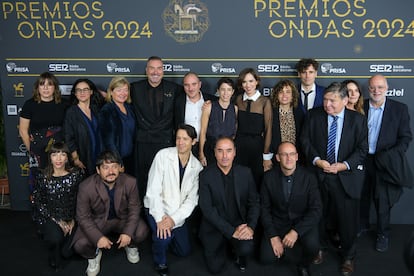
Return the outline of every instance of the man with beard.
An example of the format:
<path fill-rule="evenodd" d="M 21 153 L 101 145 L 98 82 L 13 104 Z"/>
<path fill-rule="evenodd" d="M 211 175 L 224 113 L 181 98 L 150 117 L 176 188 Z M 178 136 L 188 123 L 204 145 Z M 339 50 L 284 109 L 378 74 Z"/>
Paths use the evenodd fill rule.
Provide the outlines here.
<path fill-rule="evenodd" d="M 72 244 L 75 251 L 83 257 L 88 259 L 88 266 L 86 272 L 87 276 L 94 276 L 98 274 L 100 270 L 100 262 L 102 255 L 102 249 L 111 249 L 115 242 L 118 249 L 124 248 L 126 252 L 127 258 L 130 263 L 136 263 L 140 260 L 137 244 L 144 240 L 148 232 L 148 228 L 145 223 L 140 217 L 141 203 L 139 199 L 135 178 L 121 172 L 123 169 L 121 159 L 117 153 L 110 151 L 105 151 L 98 157 L 96 166 L 97 174 L 92 175 L 80 184 L 78 193 L 76 215 L 76 220 L 78 223 L 78 227 L 74 236 Z M 119 235 L 116 241 L 112 241 L 108 235 L 114 233 Z"/>
<path fill-rule="evenodd" d="M 164 74 L 163 69 L 163 62 L 161 58 L 156 56 L 148 57 L 146 68 L 147 79 L 131 83 L 131 98 L 137 121 L 136 146 L 137 166 L 135 174 L 138 180 L 138 184 L 139 192 L 142 197 L 145 196 L 148 177 L 148 173 L 155 154 L 161 149 L 174 146 L 174 112 L 176 99 L 178 95 L 184 92 L 182 87 L 172 82 L 163 79 Z"/>

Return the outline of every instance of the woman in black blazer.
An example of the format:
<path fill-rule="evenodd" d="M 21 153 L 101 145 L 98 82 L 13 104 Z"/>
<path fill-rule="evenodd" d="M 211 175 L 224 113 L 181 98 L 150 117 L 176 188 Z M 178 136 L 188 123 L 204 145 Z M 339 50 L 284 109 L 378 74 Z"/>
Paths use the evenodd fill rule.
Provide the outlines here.
<path fill-rule="evenodd" d="M 125 172 L 130 174 L 134 174 L 134 160 L 133 155 L 136 124 L 136 119 L 132 108 L 130 94 L 130 83 L 123 77 L 114 77 L 111 81 L 108 88 L 106 99 L 107 103 L 104 105 L 99 114 L 99 130 L 103 140 L 103 150 L 109 150 L 118 152 L 122 159 Z"/>
<path fill-rule="evenodd" d="M 64 125 L 65 141 L 68 147 L 75 165 L 85 171 L 85 175 L 88 176 L 96 172 L 95 165 L 96 158 L 99 154 L 101 149 L 101 139 L 98 130 L 98 112 L 104 103 L 104 99 L 92 81 L 88 79 L 77 79 L 73 85 L 71 92 L 71 100 L 72 106 L 68 108 L 65 117 Z"/>

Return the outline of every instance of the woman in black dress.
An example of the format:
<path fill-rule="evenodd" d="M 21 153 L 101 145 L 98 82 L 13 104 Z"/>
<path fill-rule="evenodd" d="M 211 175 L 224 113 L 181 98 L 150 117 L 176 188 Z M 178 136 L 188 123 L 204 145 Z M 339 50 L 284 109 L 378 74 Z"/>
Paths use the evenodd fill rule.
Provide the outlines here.
<path fill-rule="evenodd" d="M 20 113 L 19 126 L 19 133 L 26 148 L 29 153 L 29 164 L 30 168 L 29 185 L 33 188 L 35 176 L 38 168 L 43 169 L 47 164 L 47 152 L 53 143 L 59 141 L 63 141 L 63 133 L 62 128 L 66 106 L 62 101 L 59 87 L 59 83 L 56 77 L 48 71 L 40 75 L 34 84 L 33 97 L 25 102 Z"/>
<path fill-rule="evenodd" d="M 259 92 L 260 82 L 260 78 L 257 73 L 253 68 L 246 68 L 240 72 L 238 79 L 238 87 L 244 92 L 236 97 L 236 104 L 238 108 L 238 123 L 236 137 L 235 141 L 237 149 L 236 159 L 239 164 L 249 167 L 252 171 L 257 187 L 260 187 L 264 171 L 270 169 L 269 161 L 271 158 L 270 151 L 272 124 L 272 118 L 273 114 L 270 100 Z"/>

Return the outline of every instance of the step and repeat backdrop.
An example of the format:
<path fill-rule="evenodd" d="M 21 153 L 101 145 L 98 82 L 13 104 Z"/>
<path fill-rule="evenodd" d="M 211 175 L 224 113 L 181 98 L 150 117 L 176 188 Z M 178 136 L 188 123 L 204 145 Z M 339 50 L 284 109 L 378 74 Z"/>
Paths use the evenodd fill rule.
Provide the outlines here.
<path fill-rule="evenodd" d="M 47 71 L 54 73 L 60 81 L 62 93 L 68 96 L 73 82 L 79 78 L 88 78 L 95 82 L 99 88 L 105 90 L 112 77 L 122 75 L 133 81 L 145 78 L 145 63 L 148 56 L 157 55 L 164 59 L 165 78 L 180 83 L 184 74 L 190 71 L 198 73 L 202 81 L 202 90 L 206 93 L 215 93 L 218 77 L 227 76 L 235 78 L 244 67 L 254 67 L 262 78 L 261 93 L 269 95 L 274 84 L 284 77 L 298 81 L 295 65 L 300 58 L 307 57 L 316 58 L 320 64 L 317 82 L 325 86 L 334 81 L 354 79 L 360 82 L 367 97 L 367 79 L 374 74 L 384 74 L 389 80 L 388 96 L 408 104 L 410 113 L 413 118 L 414 51 L 414 2 L 403 0 L 265 0 L 160 0 L 86 1 L 2 1 L 0 9 L 0 52 L 1 70 L 0 81 L 5 119 L 8 168 L 12 208 L 18 210 L 30 209 L 28 181 L 29 164 L 26 150 L 18 134 L 19 112 L 25 101 L 32 96 L 33 84 L 40 73 Z M 393 212 L 393 223 L 414 223 L 414 211 L 410 204 L 414 199 L 414 191 L 407 190 Z M 408 153 L 410 162 L 414 163 L 413 146 Z"/>

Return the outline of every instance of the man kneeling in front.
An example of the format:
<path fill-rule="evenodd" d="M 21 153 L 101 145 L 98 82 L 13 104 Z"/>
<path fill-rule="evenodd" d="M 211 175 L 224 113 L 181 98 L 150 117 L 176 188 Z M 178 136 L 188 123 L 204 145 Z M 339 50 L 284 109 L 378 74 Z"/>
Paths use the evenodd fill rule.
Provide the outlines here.
<path fill-rule="evenodd" d="M 140 217 L 141 204 L 139 197 L 135 178 L 124 173 L 121 173 L 123 167 L 121 159 L 117 153 L 110 151 L 105 151 L 98 157 L 96 165 L 97 173 L 89 177 L 80 184 L 78 193 L 77 202 L 76 217 L 78 225 L 72 244 L 75 251 L 83 257 L 88 259 L 88 266 L 86 272 L 87 276 L 94 276 L 98 274 L 100 270 L 100 262 L 102 255 L 102 249 L 111 249 L 114 242 L 116 243 L 118 249 L 125 248 L 127 258 L 130 263 L 136 263 L 140 260 L 137 244 L 144 240 L 148 232 L 148 227 Z M 116 241 L 112 241 L 108 237 L 110 233 L 120 234 Z"/>

